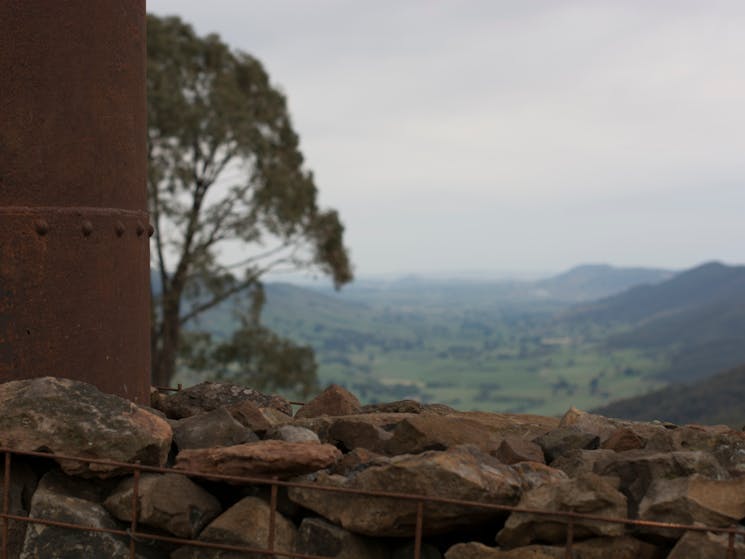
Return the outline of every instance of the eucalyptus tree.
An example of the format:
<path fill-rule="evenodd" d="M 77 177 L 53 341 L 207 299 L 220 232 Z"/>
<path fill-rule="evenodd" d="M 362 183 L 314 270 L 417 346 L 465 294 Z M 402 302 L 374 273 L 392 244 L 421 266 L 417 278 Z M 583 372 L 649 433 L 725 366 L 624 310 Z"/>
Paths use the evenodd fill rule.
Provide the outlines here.
<path fill-rule="evenodd" d="M 152 266 L 158 279 L 153 282 L 152 335 L 152 367 L 154 384 L 166 385 L 172 380 L 179 355 L 207 367 L 233 359 L 248 367 L 271 367 L 268 362 L 279 354 L 271 346 L 283 348 L 282 356 L 297 357 L 295 365 L 316 370 L 306 351 L 272 335 L 257 324 L 263 300 L 262 276 L 270 271 L 314 269 L 330 277 L 337 288 L 352 280 L 351 264 L 343 238 L 344 228 L 335 210 L 319 208 L 313 173 L 306 168 L 284 95 L 273 85 L 261 63 L 249 54 L 233 50 L 216 35 L 198 36 L 191 26 L 174 17 L 161 18 L 150 15 L 148 19 L 147 60 L 148 136 L 147 140 L 149 209 L 153 225 Z M 193 324 L 203 313 L 227 301 L 240 301 L 242 328 L 218 347 Z M 277 386 L 307 382 L 276 370 L 273 379 L 254 371 L 258 382 Z"/>

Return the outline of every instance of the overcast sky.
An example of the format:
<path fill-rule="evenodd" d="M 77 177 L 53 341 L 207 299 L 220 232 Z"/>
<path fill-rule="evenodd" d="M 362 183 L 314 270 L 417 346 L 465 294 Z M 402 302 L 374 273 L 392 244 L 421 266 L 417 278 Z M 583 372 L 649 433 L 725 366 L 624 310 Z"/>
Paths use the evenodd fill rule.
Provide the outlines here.
<path fill-rule="evenodd" d="M 323 205 L 338 208 L 347 228 L 347 239 L 358 274 L 484 271 L 557 271 L 582 262 L 685 268 L 714 258 L 732 263 L 745 262 L 745 2 L 709 0 L 526 1 L 346 0 L 147 0 L 151 13 L 180 15 L 201 33 L 216 32 L 234 48 L 249 52 L 263 62 L 275 84 L 285 91 L 306 160 L 316 176 Z"/>

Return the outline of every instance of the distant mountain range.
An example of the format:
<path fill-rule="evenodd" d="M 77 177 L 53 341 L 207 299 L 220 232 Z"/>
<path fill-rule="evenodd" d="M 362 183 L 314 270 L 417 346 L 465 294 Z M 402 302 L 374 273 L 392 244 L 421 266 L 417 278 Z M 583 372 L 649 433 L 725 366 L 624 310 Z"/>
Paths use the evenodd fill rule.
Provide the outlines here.
<path fill-rule="evenodd" d="M 546 297 L 567 301 L 584 301 L 598 299 L 619 293 L 635 286 L 656 284 L 672 277 L 675 273 L 669 270 L 646 268 L 619 268 L 604 264 L 589 264 L 575 267 L 565 272 L 549 278 L 534 283 L 535 287 L 544 292 Z"/>
<path fill-rule="evenodd" d="M 653 350 L 676 347 L 670 368 L 660 375 L 668 380 L 679 382 L 693 380 L 745 362 L 745 266 L 729 266 L 713 261 L 675 275 L 670 279 L 654 285 L 642 285 L 592 303 L 578 306 L 565 314 L 565 318 L 604 324 L 631 324 L 631 328 L 610 337 L 607 342 L 610 347 L 617 348 L 632 347 Z"/>
<path fill-rule="evenodd" d="M 742 428 L 745 422 L 745 364 L 727 371 L 710 376 L 703 380 L 689 384 L 676 384 L 640 397 L 624 399 L 592 411 L 608 416 L 643 421 L 658 419 L 679 424 L 693 423 L 708 424 L 726 424 L 736 428 Z"/>

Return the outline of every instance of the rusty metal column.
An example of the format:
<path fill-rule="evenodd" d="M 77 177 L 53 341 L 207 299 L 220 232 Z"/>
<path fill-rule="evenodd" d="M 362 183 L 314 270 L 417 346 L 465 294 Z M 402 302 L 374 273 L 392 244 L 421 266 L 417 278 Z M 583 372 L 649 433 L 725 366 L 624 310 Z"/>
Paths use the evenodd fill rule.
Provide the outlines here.
<path fill-rule="evenodd" d="M 1 0 L 0 5 L 0 381 L 49 375 L 88 381 L 104 391 L 147 403 L 150 383 L 149 247 L 146 205 L 146 45 L 144 0 Z"/>

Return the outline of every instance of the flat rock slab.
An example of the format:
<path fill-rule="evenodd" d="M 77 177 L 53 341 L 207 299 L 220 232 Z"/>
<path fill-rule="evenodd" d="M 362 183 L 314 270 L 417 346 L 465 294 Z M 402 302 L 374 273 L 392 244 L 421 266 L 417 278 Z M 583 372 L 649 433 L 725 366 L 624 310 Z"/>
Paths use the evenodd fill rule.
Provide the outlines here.
<path fill-rule="evenodd" d="M 175 468 L 177 469 L 232 476 L 274 476 L 286 478 L 318 471 L 334 464 L 341 458 L 341 452 L 332 445 L 307 442 L 288 442 L 277 440 L 266 440 L 257 442 L 218 448 L 184 450 L 177 454 Z"/>
<path fill-rule="evenodd" d="M 14 381 L 0 385 L 0 445 L 23 451 L 44 451 L 60 454 L 158 466 L 165 464 L 171 446 L 172 430 L 167 421 L 117 396 L 105 394 L 90 384 L 62 378 L 44 377 L 35 379 Z M 108 477 L 128 472 L 113 466 L 91 464 L 59 459 L 59 463 L 63 470 L 70 475 Z"/>
<path fill-rule="evenodd" d="M 371 465 L 346 477 L 319 472 L 316 477 L 317 485 L 354 489 L 407 493 L 468 500 L 493 504 L 516 504 L 522 492 L 521 476 L 510 467 L 499 463 L 496 459 L 469 447 L 458 447 L 447 451 L 430 451 L 419 454 L 394 457 L 381 464 Z M 333 523 L 359 534 L 374 536 L 414 536 L 417 506 L 415 501 L 373 496 L 344 494 L 303 488 L 289 488 L 290 500 L 314 511 Z M 424 534 L 436 534 L 451 531 L 461 526 L 491 521 L 505 515 L 501 511 L 430 502 L 424 505 Z"/>

